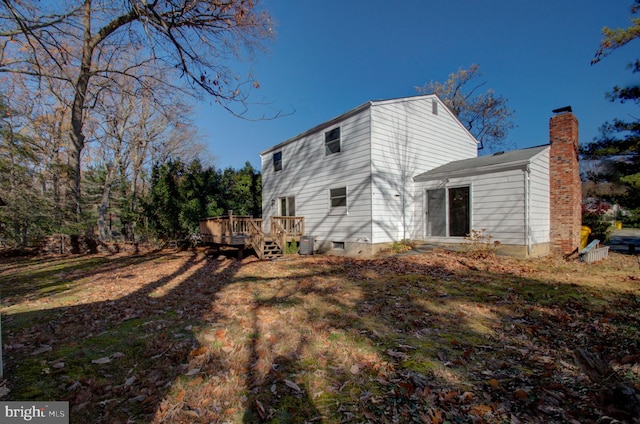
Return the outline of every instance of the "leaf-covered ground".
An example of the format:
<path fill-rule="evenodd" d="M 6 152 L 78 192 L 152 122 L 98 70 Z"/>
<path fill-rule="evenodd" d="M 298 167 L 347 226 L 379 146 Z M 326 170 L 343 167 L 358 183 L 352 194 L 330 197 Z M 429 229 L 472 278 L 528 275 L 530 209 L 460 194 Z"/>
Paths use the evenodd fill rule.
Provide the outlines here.
<path fill-rule="evenodd" d="M 207 256 L 204 250 L 184 252 L 162 251 L 136 255 L 55 256 L 0 259 L 0 287 L 5 381 L 0 382 L 0 400 L 69 400 L 72 423 L 261 423 L 409 423 L 482 422 L 545 423 L 634 422 L 634 390 L 640 389 L 640 268 L 637 257 L 613 254 L 604 262 L 589 264 L 555 258 L 523 260 L 441 250 L 360 260 L 326 256 L 293 256 L 274 261 Z"/>

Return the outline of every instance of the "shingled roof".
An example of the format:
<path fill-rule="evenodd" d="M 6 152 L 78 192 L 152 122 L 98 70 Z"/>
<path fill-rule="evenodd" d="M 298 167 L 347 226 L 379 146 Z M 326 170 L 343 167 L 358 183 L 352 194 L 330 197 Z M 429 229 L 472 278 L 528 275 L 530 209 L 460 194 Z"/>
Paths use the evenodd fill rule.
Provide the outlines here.
<path fill-rule="evenodd" d="M 522 167 L 528 164 L 537 155 L 549 148 L 549 144 L 535 147 L 505 152 L 496 153 L 492 155 L 479 157 L 451 162 L 418 175 L 412 179 L 416 182 L 430 181 L 444 178 L 459 177 L 484 173 L 500 171 Z"/>

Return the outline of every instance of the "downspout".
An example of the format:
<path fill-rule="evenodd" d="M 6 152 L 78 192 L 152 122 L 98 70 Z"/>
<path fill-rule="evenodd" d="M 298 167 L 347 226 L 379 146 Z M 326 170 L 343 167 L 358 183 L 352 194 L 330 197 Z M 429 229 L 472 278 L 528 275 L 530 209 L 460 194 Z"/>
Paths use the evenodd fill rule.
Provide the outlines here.
<path fill-rule="evenodd" d="M 530 166 L 531 165 L 527 164 L 524 171 L 525 175 L 524 193 L 525 199 L 525 230 L 526 252 L 526 256 L 529 257 L 531 253 L 531 244 L 530 221 L 530 208 L 531 204 L 530 199 L 530 186 L 531 182 L 530 173 Z"/>
<path fill-rule="evenodd" d="M 369 153 L 369 189 L 370 209 L 369 214 L 370 218 L 369 221 L 369 232 L 367 242 L 368 242 L 370 250 L 373 250 L 373 247 L 376 241 L 374 237 L 374 208 L 374 186 L 375 188 L 374 180 L 373 157 L 373 146 L 374 129 L 373 122 L 374 116 L 373 105 L 373 101 L 369 101 L 369 137 L 368 135 L 369 141 L 368 145 Z"/>

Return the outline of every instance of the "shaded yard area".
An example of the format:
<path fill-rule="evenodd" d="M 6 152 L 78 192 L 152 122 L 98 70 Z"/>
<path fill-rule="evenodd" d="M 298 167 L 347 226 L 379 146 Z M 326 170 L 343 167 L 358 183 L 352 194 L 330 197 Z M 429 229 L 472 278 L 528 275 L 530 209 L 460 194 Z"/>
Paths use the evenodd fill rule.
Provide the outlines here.
<path fill-rule="evenodd" d="M 0 382 L 0 400 L 70 401 L 72 423 L 102 422 L 107 423 L 328 423 L 559 422 L 608 422 L 605 416 L 632 423 L 636 412 L 633 393 L 620 393 L 640 388 L 640 266 L 637 257 L 612 253 L 604 262 L 589 264 L 550 258 L 523 260 L 441 250 L 421 254 L 362 259 L 321 256 L 293 256 L 271 262 L 208 256 L 203 249 L 183 252 L 161 251 L 135 255 L 60 256 L 0 259 L 0 287 L 5 381 Z"/>

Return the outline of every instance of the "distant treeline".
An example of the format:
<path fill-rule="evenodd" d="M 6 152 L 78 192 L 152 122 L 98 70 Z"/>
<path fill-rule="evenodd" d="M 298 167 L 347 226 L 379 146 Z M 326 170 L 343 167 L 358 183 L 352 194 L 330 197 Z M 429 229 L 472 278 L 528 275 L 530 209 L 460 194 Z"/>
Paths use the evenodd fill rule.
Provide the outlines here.
<path fill-rule="evenodd" d="M 31 166 L 21 157 L 21 164 L 0 158 L 0 199 L 0 245 L 7 247 L 25 246 L 40 237 L 56 233 L 85 235 L 105 241 L 181 240 L 197 234 L 199 218 L 227 214 L 229 210 L 238 215 L 251 215 L 257 217 L 261 216 L 261 175 L 248 161 L 242 169 L 227 168 L 223 170 L 210 166 L 204 167 L 199 159 L 194 159 L 187 163 L 179 159 L 169 159 L 162 163 L 155 163 L 148 172 L 142 172 L 134 182 L 124 173 L 107 185 L 110 166 L 94 166 L 87 169 L 83 176 L 83 208 L 81 220 L 77 223 L 66 220 L 57 207 L 58 202 L 65 198 L 56 191 L 55 180 L 47 179 L 47 175 L 39 174 L 37 167 Z"/>

